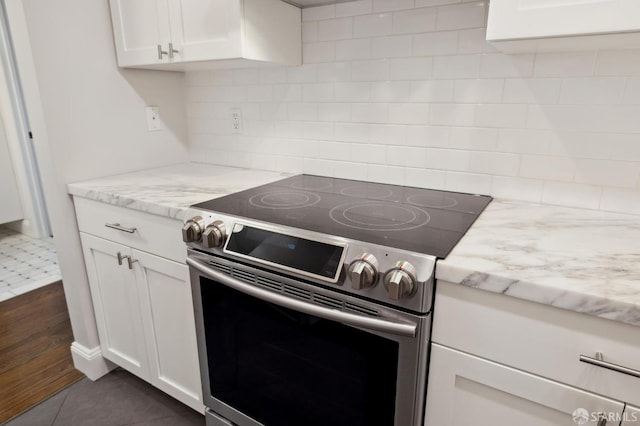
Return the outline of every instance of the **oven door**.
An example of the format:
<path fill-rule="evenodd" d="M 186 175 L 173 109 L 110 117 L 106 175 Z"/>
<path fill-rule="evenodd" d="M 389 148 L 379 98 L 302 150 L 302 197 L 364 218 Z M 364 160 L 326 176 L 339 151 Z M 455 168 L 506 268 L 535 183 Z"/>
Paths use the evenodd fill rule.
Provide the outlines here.
<path fill-rule="evenodd" d="M 422 424 L 430 319 L 429 315 L 415 315 L 383 307 L 245 265 L 191 251 L 187 261 L 190 266 L 205 405 L 227 421 L 240 426 L 275 426 L 294 425 L 317 426 L 417 426 Z M 325 306 L 305 300 L 305 298 L 336 306 Z M 208 420 L 208 424 L 227 424 L 223 422 Z M 344 310 L 338 309 L 339 303 L 350 308 Z"/>

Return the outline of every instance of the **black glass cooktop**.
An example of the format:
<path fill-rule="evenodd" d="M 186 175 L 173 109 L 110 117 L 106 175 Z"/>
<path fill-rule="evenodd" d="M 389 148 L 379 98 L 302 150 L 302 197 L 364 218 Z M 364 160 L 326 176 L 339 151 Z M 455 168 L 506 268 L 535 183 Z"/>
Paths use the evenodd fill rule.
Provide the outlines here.
<path fill-rule="evenodd" d="M 476 195 L 375 183 L 307 175 L 300 175 L 194 205 L 194 208 L 223 213 L 357 240 L 436 256 L 443 259 L 448 254 L 492 199 L 488 196 Z"/>

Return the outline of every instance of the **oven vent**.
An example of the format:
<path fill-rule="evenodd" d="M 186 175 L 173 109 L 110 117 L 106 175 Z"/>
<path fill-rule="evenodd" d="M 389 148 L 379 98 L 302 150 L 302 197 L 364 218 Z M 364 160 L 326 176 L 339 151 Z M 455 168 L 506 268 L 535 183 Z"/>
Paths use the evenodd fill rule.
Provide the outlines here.
<path fill-rule="evenodd" d="M 234 268 L 232 269 L 232 273 L 231 275 L 236 278 L 238 278 L 251 283 L 255 283 L 256 278 L 255 274 L 250 273 Z"/>
<path fill-rule="evenodd" d="M 348 302 L 345 302 L 345 308 L 356 312 L 370 316 L 378 316 L 378 312 L 376 310 L 368 308 Z"/>
<path fill-rule="evenodd" d="M 253 274 L 216 261 L 209 261 L 209 264 L 220 271 L 249 283 L 256 284 L 262 287 L 279 293 L 283 293 L 331 308 L 341 310 L 348 310 L 369 316 L 377 317 L 379 314 L 376 310 L 362 306 L 349 302 L 344 302 L 340 299 L 303 289 L 272 279 Z"/>
<path fill-rule="evenodd" d="M 310 291 L 291 286 L 284 284 L 283 287 L 283 291 L 284 293 L 304 299 L 309 300 L 311 300 L 312 294 Z"/>
<path fill-rule="evenodd" d="M 313 300 L 317 303 L 330 307 L 340 309 L 344 308 L 343 307 L 343 303 L 341 300 L 337 299 L 327 296 L 315 293 L 313 295 Z"/>
<path fill-rule="evenodd" d="M 257 279 L 257 284 L 279 292 L 282 288 L 282 284 L 280 282 L 270 279 L 258 276 Z"/>
<path fill-rule="evenodd" d="M 209 264 L 215 268 L 227 274 L 231 275 L 231 270 L 232 270 L 231 266 L 226 265 L 222 263 L 215 261 L 209 261 Z"/>

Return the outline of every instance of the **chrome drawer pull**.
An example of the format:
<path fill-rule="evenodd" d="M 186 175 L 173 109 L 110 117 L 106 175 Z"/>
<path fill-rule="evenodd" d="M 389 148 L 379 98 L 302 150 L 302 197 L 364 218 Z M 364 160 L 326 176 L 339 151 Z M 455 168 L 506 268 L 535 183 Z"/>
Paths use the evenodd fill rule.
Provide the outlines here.
<path fill-rule="evenodd" d="M 131 228 L 125 227 L 119 224 L 120 223 L 116 223 L 110 224 L 108 223 L 104 225 L 106 227 L 128 233 L 132 234 L 136 232 L 138 228 L 133 227 Z"/>
<path fill-rule="evenodd" d="M 636 370 L 615 364 L 605 361 L 602 352 L 597 352 L 594 357 L 584 356 L 586 355 L 580 355 L 579 361 L 587 363 L 596 366 L 611 370 L 617 372 L 635 377 L 640 378 L 640 370 Z"/>

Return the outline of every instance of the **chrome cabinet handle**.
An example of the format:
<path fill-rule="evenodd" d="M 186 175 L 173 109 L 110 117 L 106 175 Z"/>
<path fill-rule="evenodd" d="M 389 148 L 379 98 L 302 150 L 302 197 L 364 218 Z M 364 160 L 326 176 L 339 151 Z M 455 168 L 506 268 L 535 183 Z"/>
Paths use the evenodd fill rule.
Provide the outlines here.
<path fill-rule="evenodd" d="M 162 50 L 162 46 L 159 44 L 157 45 L 158 55 L 158 59 L 161 60 L 163 59 L 163 55 L 168 55 L 169 53 L 165 51 Z"/>
<path fill-rule="evenodd" d="M 127 258 L 128 266 L 129 270 L 132 270 L 133 268 L 133 264 L 139 261 L 136 259 L 134 259 L 130 256 L 126 256 Z"/>
<path fill-rule="evenodd" d="M 119 224 L 121 223 L 114 223 L 112 224 L 106 223 L 105 226 L 106 227 L 128 233 L 132 234 L 136 232 L 138 228 L 132 227 L 125 227 L 121 225 Z"/>
<path fill-rule="evenodd" d="M 130 257 L 127 255 L 122 256 L 121 252 L 117 252 L 117 260 L 119 265 L 121 266 L 123 264 L 123 260 L 125 259 L 129 259 Z"/>
<path fill-rule="evenodd" d="M 187 264 L 206 276 L 226 286 L 258 299 L 300 312 L 326 319 L 357 327 L 404 336 L 416 337 L 417 325 L 412 323 L 402 323 L 359 315 L 328 308 L 292 298 L 253 286 L 213 269 L 202 263 L 191 258 L 186 258 Z"/>
<path fill-rule="evenodd" d="M 581 354 L 579 360 L 582 362 L 614 371 L 617 372 L 635 377 L 640 379 L 640 370 L 637 370 L 615 364 L 605 361 L 602 352 L 597 352 L 594 357 L 585 356 Z"/>
<path fill-rule="evenodd" d="M 170 43 L 168 45 L 168 55 L 170 59 L 173 59 L 175 53 L 179 53 L 179 50 L 174 49 L 173 45 L 174 44 Z"/>
<path fill-rule="evenodd" d="M 606 426 L 607 424 L 607 419 L 605 415 L 606 414 L 600 413 L 599 415 L 599 419 L 597 425 L 598 426 Z"/>

